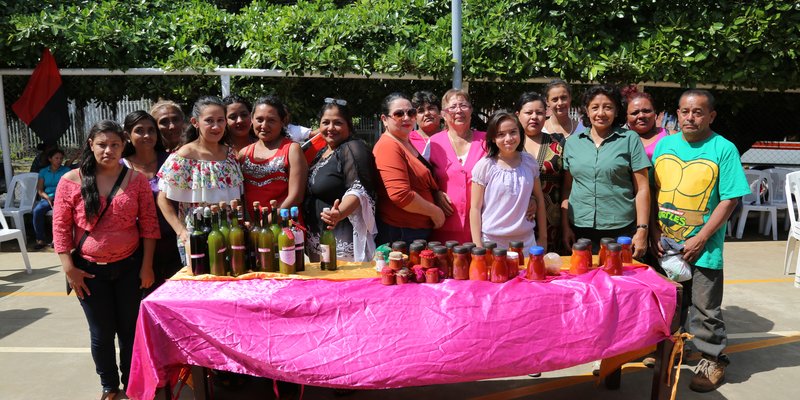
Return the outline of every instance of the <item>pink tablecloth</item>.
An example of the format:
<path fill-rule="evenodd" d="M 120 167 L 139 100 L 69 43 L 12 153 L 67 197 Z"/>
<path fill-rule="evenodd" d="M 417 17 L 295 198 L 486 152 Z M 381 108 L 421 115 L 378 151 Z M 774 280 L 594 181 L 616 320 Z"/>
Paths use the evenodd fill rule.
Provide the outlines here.
<path fill-rule="evenodd" d="M 401 286 L 382 286 L 377 278 L 335 282 L 324 280 L 256 280 L 217 282 L 169 281 L 142 302 L 138 323 L 128 393 L 134 399 L 151 399 L 157 389 L 173 379 L 182 365 L 189 364 L 306 384 L 345 388 L 389 388 L 470 381 L 560 369 L 647 346 L 668 338 L 676 302 L 676 288 L 648 268 L 627 268 L 623 277 L 612 277 L 599 270 L 573 278 L 540 283 L 517 278 L 504 284 L 448 280 L 439 284 L 409 284 Z"/>

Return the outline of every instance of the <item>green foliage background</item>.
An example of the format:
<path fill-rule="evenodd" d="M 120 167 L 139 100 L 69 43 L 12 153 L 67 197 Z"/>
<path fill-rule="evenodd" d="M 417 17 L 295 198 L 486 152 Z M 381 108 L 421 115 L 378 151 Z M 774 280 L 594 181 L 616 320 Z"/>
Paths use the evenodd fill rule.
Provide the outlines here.
<path fill-rule="evenodd" d="M 127 68 L 152 67 L 174 70 L 225 67 L 280 69 L 301 77 L 309 72 L 328 75 L 385 73 L 408 77 L 433 76 L 437 81 L 234 78 L 233 91 L 252 97 L 272 91 L 286 97 L 299 120 L 311 119 L 322 98 L 333 95 L 350 99 L 364 116 L 377 111 L 380 99 L 391 90 L 429 88 L 440 93 L 448 87 L 453 64 L 450 46 L 450 0 L 269 1 L 121 0 L 0 0 L 0 68 L 33 68 L 45 46 L 50 48 L 62 68 Z M 558 77 L 577 82 L 599 81 L 616 83 L 670 81 L 690 86 L 702 82 L 728 88 L 747 87 L 782 90 L 800 87 L 800 2 L 780 0 L 691 1 L 685 0 L 540 0 L 463 0 L 463 55 L 465 80 L 488 80 L 492 83 L 473 83 L 470 87 L 478 106 L 509 106 L 522 90 L 538 89 L 538 85 L 513 83 L 536 77 Z M 201 94 L 220 92 L 218 77 L 67 77 L 63 77 L 69 96 L 80 101 L 95 99 L 110 103 L 124 96 L 167 97 L 187 103 Z M 771 109 L 791 120 L 782 125 L 798 127 L 797 96 L 757 92 L 724 92 L 719 103 L 732 119 L 768 98 L 787 99 Z M 6 99 L 16 99 L 28 77 L 5 77 Z M 668 108 L 674 109 L 674 90 L 654 90 Z M 786 131 L 777 125 L 769 132 Z M 748 130 L 736 122 L 736 131 Z"/>

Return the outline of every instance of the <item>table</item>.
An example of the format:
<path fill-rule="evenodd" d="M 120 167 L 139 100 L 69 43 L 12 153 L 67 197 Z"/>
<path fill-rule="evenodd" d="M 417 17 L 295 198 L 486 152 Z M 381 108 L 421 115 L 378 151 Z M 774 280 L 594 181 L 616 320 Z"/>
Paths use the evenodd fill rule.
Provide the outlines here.
<path fill-rule="evenodd" d="M 170 280 L 143 301 L 138 321 L 128 394 L 132 399 L 152 399 L 186 364 L 312 385 L 339 388 L 377 389 L 462 382 L 556 370 L 662 343 L 659 355 L 669 351 L 671 334 L 677 326 L 675 312 L 679 300 L 675 285 L 648 268 L 626 266 L 624 276 L 611 277 L 600 269 L 575 277 L 562 276 L 540 283 L 518 278 L 505 283 L 446 280 L 442 283 L 383 286 L 377 278 L 336 281 L 325 279 L 262 279 L 219 281 Z M 657 364 L 653 393 L 664 391 L 666 359 Z M 372 277 L 376 272 L 364 268 Z"/>

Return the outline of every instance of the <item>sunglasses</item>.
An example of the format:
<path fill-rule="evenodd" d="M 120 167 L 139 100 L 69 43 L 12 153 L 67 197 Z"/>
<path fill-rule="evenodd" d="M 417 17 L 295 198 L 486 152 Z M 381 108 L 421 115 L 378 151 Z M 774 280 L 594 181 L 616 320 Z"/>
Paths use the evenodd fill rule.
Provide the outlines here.
<path fill-rule="evenodd" d="M 418 113 L 416 109 L 412 108 L 411 109 L 403 110 L 395 110 L 395 111 L 391 113 L 391 118 L 392 117 L 397 120 L 403 119 L 402 118 L 406 115 L 410 118 L 415 118 L 417 114 Z"/>
<path fill-rule="evenodd" d="M 336 104 L 342 106 L 347 106 L 347 101 L 342 99 L 338 99 L 329 97 L 324 99 L 324 103 L 329 104 L 335 103 Z"/>

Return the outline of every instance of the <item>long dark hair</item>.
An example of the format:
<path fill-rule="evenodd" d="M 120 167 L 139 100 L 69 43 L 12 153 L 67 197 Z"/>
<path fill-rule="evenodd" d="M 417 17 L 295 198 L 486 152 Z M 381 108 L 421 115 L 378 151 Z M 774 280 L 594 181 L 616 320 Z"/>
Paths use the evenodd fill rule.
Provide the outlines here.
<path fill-rule="evenodd" d="M 275 108 L 278 114 L 281 121 L 282 122 L 286 120 L 288 114 L 287 109 L 285 105 L 280 98 L 274 95 L 269 95 L 258 98 L 253 105 L 253 113 L 257 107 L 261 105 L 266 105 Z M 288 136 L 288 132 L 285 125 L 282 124 L 280 136 L 286 137 Z"/>
<path fill-rule="evenodd" d="M 238 103 L 244 105 L 252 117 L 253 109 L 249 101 L 242 97 L 236 94 L 230 94 L 222 99 L 225 109 L 226 118 L 227 120 L 228 106 Z M 248 136 L 251 140 L 257 138 L 254 131 L 253 127 L 251 123 L 248 129 Z M 226 125 L 226 133 L 229 137 L 233 135 L 230 134 L 230 127 Z"/>
<path fill-rule="evenodd" d="M 405 93 L 401 92 L 392 92 L 384 98 L 381 104 L 381 111 L 382 115 L 390 116 L 390 104 L 394 101 L 399 99 L 403 99 L 407 100 L 411 103 L 411 100 Z"/>
<path fill-rule="evenodd" d="M 100 120 L 91 127 L 80 158 L 81 188 L 81 193 L 84 203 L 84 208 L 87 220 L 97 216 L 100 210 L 100 196 L 96 181 L 96 174 L 97 162 L 90 144 L 98 134 L 103 133 L 117 135 L 124 142 L 126 138 L 123 129 L 117 122 L 110 120 Z"/>
<path fill-rule="evenodd" d="M 215 106 L 220 107 L 223 111 L 223 117 L 226 109 L 221 99 L 216 96 L 202 96 L 194 103 L 191 114 L 191 118 L 199 119 L 200 116 L 205 108 L 211 106 Z M 190 124 L 184 132 L 181 144 L 179 147 L 198 139 L 200 135 L 199 130 L 194 125 Z M 230 145 L 229 135 L 226 125 L 225 132 L 220 141 L 221 144 Z"/>
<path fill-rule="evenodd" d="M 524 130 L 515 114 L 512 113 L 505 110 L 499 110 L 492 115 L 487 124 L 485 144 L 487 152 L 486 158 L 495 158 L 499 153 L 499 148 L 495 142 L 499 126 L 503 122 L 507 120 L 513 121 L 517 126 L 520 138 L 520 143 L 515 151 L 522 152 L 526 149 L 524 147 L 525 137 Z"/>
<path fill-rule="evenodd" d="M 137 110 L 128 114 L 124 119 L 123 128 L 129 140 L 131 136 L 133 128 L 142 120 L 149 120 L 153 125 L 156 132 L 155 144 L 154 148 L 156 152 L 166 151 L 157 122 L 154 117 L 145 111 L 141 110 Z M 135 148 L 130 140 L 126 142 L 122 155 L 123 158 L 128 157 L 136 153 Z"/>

